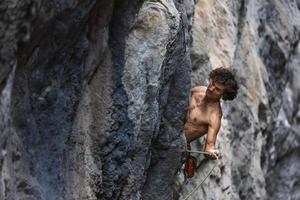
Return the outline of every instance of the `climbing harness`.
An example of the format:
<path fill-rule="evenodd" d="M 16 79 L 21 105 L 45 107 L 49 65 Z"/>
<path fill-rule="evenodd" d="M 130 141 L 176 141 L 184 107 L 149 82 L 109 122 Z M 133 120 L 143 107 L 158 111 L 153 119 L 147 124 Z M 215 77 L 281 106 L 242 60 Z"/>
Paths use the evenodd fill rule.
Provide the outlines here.
<path fill-rule="evenodd" d="M 185 200 L 187 200 L 193 193 L 199 189 L 204 182 L 211 174 L 217 165 L 218 165 L 219 161 L 218 156 L 217 159 L 216 158 L 215 163 L 213 167 L 201 182 L 189 193 L 188 194 L 184 199 Z M 197 151 L 187 150 L 187 152 L 192 153 L 204 154 L 208 154 L 209 156 L 209 153 L 201 151 Z"/>
<path fill-rule="evenodd" d="M 191 149 L 191 145 L 189 144 L 187 144 L 187 151 L 188 153 L 184 167 L 184 176 L 188 178 L 192 178 L 195 174 L 196 168 L 196 164 L 197 162 L 196 157 L 192 156 L 189 152 Z"/>
<path fill-rule="evenodd" d="M 196 158 L 194 156 L 188 155 L 185 163 L 184 174 L 186 177 L 191 178 L 194 176 L 196 168 Z"/>

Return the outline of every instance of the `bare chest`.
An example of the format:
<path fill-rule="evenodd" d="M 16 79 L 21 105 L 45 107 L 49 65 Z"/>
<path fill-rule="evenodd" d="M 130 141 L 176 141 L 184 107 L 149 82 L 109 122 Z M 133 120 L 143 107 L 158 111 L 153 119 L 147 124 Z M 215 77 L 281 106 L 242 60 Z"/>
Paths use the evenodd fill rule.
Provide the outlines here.
<path fill-rule="evenodd" d="M 189 112 L 188 121 L 194 124 L 195 125 L 199 126 L 208 125 L 209 123 L 209 108 L 205 106 L 195 106 L 191 108 L 190 108 Z"/>

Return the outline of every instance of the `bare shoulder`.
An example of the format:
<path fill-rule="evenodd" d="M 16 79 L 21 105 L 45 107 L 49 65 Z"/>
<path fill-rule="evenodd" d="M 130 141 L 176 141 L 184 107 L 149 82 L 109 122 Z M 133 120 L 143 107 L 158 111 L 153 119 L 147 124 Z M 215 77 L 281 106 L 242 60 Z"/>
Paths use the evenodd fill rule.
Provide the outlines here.
<path fill-rule="evenodd" d="M 209 119 L 210 128 L 211 127 L 217 131 L 217 133 L 221 126 L 222 115 L 222 111 L 221 109 L 216 107 L 215 110 L 214 108 L 210 114 Z"/>
<path fill-rule="evenodd" d="M 221 119 L 223 114 L 222 111 L 222 109 L 220 103 L 216 103 L 218 104 L 215 104 L 211 110 L 211 118 L 216 119 Z"/>
<path fill-rule="evenodd" d="M 198 92 L 204 92 L 208 89 L 207 88 L 206 86 L 196 86 L 191 89 L 191 93 Z"/>

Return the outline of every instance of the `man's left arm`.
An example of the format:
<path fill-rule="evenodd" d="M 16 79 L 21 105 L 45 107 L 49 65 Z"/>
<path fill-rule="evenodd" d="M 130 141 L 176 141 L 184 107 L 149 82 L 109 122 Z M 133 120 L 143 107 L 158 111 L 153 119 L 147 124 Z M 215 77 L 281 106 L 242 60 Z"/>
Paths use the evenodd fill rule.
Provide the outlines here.
<path fill-rule="evenodd" d="M 210 124 L 208 128 L 207 138 L 206 142 L 205 151 L 209 153 L 215 154 L 217 155 L 208 156 L 208 158 L 212 159 L 216 159 L 218 155 L 218 151 L 216 151 L 215 146 L 218 132 L 220 128 L 221 124 L 221 122 L 222 114 L 218 113 L 212 113 L 210 120 Z"/>

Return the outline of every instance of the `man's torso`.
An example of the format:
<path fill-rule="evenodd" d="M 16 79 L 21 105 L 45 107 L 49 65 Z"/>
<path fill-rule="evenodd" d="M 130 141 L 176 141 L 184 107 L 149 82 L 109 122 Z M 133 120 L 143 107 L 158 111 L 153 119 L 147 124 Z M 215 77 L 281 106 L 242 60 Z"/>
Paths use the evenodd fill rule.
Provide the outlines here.
<path fill-rule="evenodd" d="M 208 128 L 211 122 L 210 123 L 210 118 L 211 114 L 216 112 L 221 113 L 220 103 L 218 102 L 214 103 L 210 102 L 207 102 L 204 98 L 206 90 L 206 87 L 202 86 L 198 86 L 197 90 L 193 92 L 190 101 L 189 110 L 187 116 L 187 120 L 184 129 L 186 138 L 188 143 L 206 134 L 208 130 Z"/>

